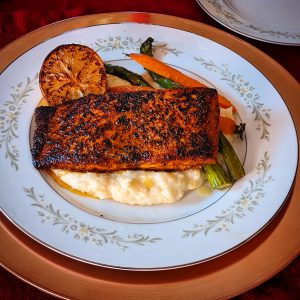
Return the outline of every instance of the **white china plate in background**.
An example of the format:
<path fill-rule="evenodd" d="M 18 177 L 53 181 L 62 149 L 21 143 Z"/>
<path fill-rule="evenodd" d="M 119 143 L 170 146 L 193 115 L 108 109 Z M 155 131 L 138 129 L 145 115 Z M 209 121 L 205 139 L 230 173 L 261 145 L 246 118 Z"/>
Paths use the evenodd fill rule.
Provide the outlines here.
<path fill-rule="evenodd" d="M 252 1 L 244 0 L 234 0 L 230 1 L 224 0 L 197 0 L 198 3 L 210 16 L 223 25 L 236 32 L 251 38 L 271 43 L 287 45 L 300 45 L 300 1 L 296 0 L 256 0 Z"/>
<path fill-rule="evenodd" d="M 52 38 L 34 47 L 19 57 L 2 72 L 0 79 L 0 160 L 1 210 L 13 223 L 30 236 L 44 245 L 60 253 L 85 262 L 108 267 L 133 270 L 151 270 L 175 268 L 202 262 L 224 254 L 244 243 L 265 227 L 284 204 L 294 179 L 297 161 L 297 140 L 294 125 L 288 110 L 282 98 L 264 75 L 242 57 L 221 45 L 206 38 L 184 31 L 162 26 L 130 23 L 93 26 L 74 30 Z M 95 49 L 104 61 L 122 65 L 142 74 L 143 69 L 127 59 L 123 53 L 139 51 L 140 44 L 150 35 L 155 39 L 155 55 L 165 62 L 178 68 L 197 79 L 203 78 L 233 102 L 237 108 L 242 121 L 246 123 L 246 140 L 235 143 L 246 170 L 246 176 L 237 182 L 227 191 L 213 193 L 207 196 L 201 196 L 195 192 L 190 192 L 176 204 L 160 205 L 148 207 L 129 206 L 108 200 L 104 201 L 80 197 L 62 189 L 32 166 L 30 148 L 30 132 L 33 113 L 41 98 L 37 75 L 45 56 L 58 45 L 69 43 L 82 43 Z"/>

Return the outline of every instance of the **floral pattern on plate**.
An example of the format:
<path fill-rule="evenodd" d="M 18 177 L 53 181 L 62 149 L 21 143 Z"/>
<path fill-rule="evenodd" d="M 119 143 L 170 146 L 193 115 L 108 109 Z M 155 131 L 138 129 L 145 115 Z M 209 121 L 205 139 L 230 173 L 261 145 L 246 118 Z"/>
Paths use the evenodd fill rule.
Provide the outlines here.
<path fill-rule="evenodd" d="M 249 37 L 267 42 L 288 45 L 300 45 L 300 34 L 299 21 L 297 26 L 287 26 L 286 29 L 279 30 L 280 26 L 279 24 L 276 24 L 276 17 L 274 17 L 273 23 L 264 25 L 259 24 L 255 24 L 246 18 L 242 13 L 235 9 L 233 3 L 230 3 L 230 1 L 222 0 L 197 0 L 200 6 L 211 16 L 217 21 L 224 25 L 232 30 Z M 298 6 L 294 8 L 295 12 L 299 9 L 299 3 Z M 283 2 L 286 8 L 289 3 Z M 280 6 L 276 9 L 280 10 L 282 8 Z M 296 5 L 296 0 L 295 2 L 290 5 Z M 262 7 L 265 3 L 261 3 Z M 273 10 L 275 5 L 273 4 Z M 257 20 L 258 22 L 262 20 Z"/>

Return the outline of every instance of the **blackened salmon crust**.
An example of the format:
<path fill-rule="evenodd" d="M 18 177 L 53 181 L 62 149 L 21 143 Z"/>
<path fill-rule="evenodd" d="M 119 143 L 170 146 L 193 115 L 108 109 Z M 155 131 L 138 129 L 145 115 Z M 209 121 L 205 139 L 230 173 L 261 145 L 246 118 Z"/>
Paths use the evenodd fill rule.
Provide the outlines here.
<path fill-rule="evenodd" d="M 35 122 L 36 128 L 33 139 L 32 155 L 34 166 L 39 169 L 46 169 L 50 168 L 84 172 L 88 171 L 101 172 L 124 170 L 146 170 L 167 171 L 182 170 L 199 167 L 204 164 L 214 163 L 217 159 L 219 123 L 219 109 L 216 90 L 208 88 L 186 88 L 182 89 L 163 89 L 152 91 L 142 91 L 119 93 L 110 93 L 98 96 L 92 95 L 55 106 L 42 106 L 35 109 Z"/>

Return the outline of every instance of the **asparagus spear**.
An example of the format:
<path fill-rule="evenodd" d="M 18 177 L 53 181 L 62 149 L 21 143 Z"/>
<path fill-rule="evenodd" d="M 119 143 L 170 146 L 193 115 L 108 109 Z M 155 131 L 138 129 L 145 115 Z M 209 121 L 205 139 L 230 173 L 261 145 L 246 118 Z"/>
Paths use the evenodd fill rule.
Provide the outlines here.
<path fill-rule="evenodd" d="M 152 42 L 153 44 L 154 40 L 152 37 L 149 37 L 141 44 L 140 49 L 140 53 L 145 54 L 149 56 L 153 57 L 153 47 Z"/>
<path fill-rule="evenodd" d="M 232 181 L 231 180 L 222 167 L 219 163 L 214 163 L 216 164 L 211 164 L 203 166 L 203 170 L 212 189 L 225 189 L 229 187 L 232 183 Z"/>
<path fill-rule="evenodd" d="M 203 168 L 205 174 L 210 185 L 214 189 L 224 189 L 228 187 L 235 181 L 239 179 L 245 175 L 244 169 L 236 153 L 231 144 L 227 139 L 221 131 L 219 134 L 219 153 L 222 155 L 228 171 L 229 173 L 229 177 L 227 174 L 219 163 L 217 163 L 210 165 L 205 165 Z"/>
<path fill-rule="evenodd" d="M 219 151 L 222 155 L 225 163 L 227 167 L 231 179 L 235 181 L 239 179 L 245 175 L 245 172 L 243 167 L 240 161 L 231 144 L 220 130 L 219 137 Z"/>
<path fill-rule="evenodd" d="M 144 80 L 142 76 L 126 69 L 126 68 L 119 66 L 114 66 L 109 64 L 105 64 L 105 67 L 106 73 L 116 76 L 128 81 L 132 84 L 136 86 L 145 86 L 150 87 L 150 85 Z"/>
<path fill-rule="evenodd" d="M 176 88 L 181 87 L 181 85 L 171 80 L 156 73 L 146 69 L 147 71 L 154 81 L 158 83 L 161 87 L 166 88 Z M 148 37 L 146 41 L 141 44 L 140 48 L 140 52 L 141 54 L 145 54 L 152 57 L 153 55 L 153 48 L 152 44 L 154 40 L 152 37 Z"/>
<path fill-rule="evenodd" d="M 156 82 L 162 87 L 167 89 L 178 88 L 182 87 L 182 86 L 167 78 L 157 74 L 149 70 L 147 70 L 147 71 L 154 81 Z"/>

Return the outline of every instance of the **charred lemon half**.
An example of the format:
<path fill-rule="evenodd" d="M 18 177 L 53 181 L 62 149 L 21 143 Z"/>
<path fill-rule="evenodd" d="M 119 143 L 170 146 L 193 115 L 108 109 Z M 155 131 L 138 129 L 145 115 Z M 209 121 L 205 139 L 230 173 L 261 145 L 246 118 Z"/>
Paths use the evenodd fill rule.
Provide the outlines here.
<path fill-rule="evenodd" d="M 45 59 L 41 67 L 39 75 L 39 84 L 44 97 L 50 105 L 54 105 L 79 98 L 91 94 L 98 95 L 106 93 L 107 89 L 107 81 L 104 64 L 98 54 L 93 50 L 87 46 L 75 44 L 68 44 L 59 46 L 50 52 Z"/>

